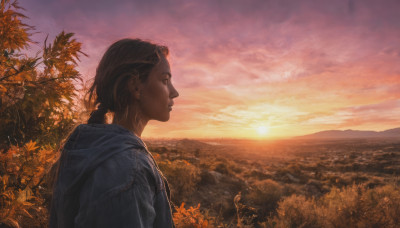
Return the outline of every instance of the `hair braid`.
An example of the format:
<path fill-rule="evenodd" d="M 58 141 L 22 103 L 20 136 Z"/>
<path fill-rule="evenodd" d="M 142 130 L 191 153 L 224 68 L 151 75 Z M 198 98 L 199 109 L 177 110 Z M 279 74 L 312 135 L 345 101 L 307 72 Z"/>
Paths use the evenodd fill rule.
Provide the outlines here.
<path fill-rule="evenodd" d="M 97 123 L 106 123 L 106 119 L 105 115 L 108 111 L 108 108 L 104 105 L 101 102 L 97 109 L 91 112 L 90 117 L 88 120 L 88 124 Z"/>

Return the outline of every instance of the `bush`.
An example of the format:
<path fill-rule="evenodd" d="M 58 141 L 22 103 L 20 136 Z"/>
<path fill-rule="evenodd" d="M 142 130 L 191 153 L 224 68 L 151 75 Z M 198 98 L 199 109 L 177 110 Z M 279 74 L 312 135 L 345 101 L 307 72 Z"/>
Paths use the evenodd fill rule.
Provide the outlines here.
<path fill-rule="evenodd" d="M 0 224 L 5 224 L 11 227 L 27 226 L 28 225 L 36 227 L 46 226 L 47 210 L 43 209 L 46 203 L 46 195 L 50 192 L 46 192 L 45 175 L 53 163 L 57 159 L 57 155 L 50 146 L 39 148 L 36 143 L 31 141 L 22 147 L 11 146 L 9 150 L 5 153 L 0 153 L 0 172 L 1 176 L 0 183 Z"/>
<path fill-rule="evenodd" d="M 219 163 L 216 163 L 214 170 L 215 171 L 220 173 L 225 174 L 227 175 L 231 173 L 231 172 L 228 167 L 226 163 L 222 162 L 217 162 Z"/>
<path fill-rule="evenodd" d="M 363 190 L 360 186 L 355 185 L 341 189 L 333 187 L 330 192 L 323 196 L 320 201 L 321 205 L 318 207 L 320 208 L 319 212 L 321 213 L 320 217 L 326 217 L 326 225 L 329 226 L 341 227 L 345 226 L 350 227 L 358 227 L 357 225 L 362 216 L 363 212 L 362 198 Z"/>
<path fill-rule="evenodd" d="M 255 205 L 261 208 L 263 213 L 262 214 L 263 217 L 267 215 L 271 212 L 275 210 L 277 206 L 283 195 L 283 187 L 278 183 L 270 179 L 266 179 L 266 180 L 255 182 L 252 188 L 246 196 L 246 200 L 250 202 L 253 205 Z"/>
<path fill-rule="evenodd" d="M 251 170 L 250 172 L 248 171 L 245 172 L 244 177 L 249 178 L 253 178 L 257 180 L 263 180 L 269 178 L 273 177 L 272 176 L 268 174 L 266 174 L 263 172 L 256 170 Z"/>
<path fill-rule="evenodd" d="M 373 190 L 368 190 L 363 196 L 364 203 L 365 205 L 364 216 L 367 222 L 373 227 L 400 227 L 400 217 L 399 219 L 400 211 L 400 188 L 392 185 L 387 185 Z"/>
<path fill-rule="evenodd" d="M 182 203 L 180 207 L 176 208 L 176 212 L 174 213 L 173 218 L 175 224 L 177 228 L 197 228 L 216 227 L 215 224 L 215 218 L 208 215 L 207 213 L 203 214 L 200 211 L 200 205 L 199 203 L 197 207 L 190 207 L 189 209 L 185 209 L 184 204 L 186 203 Z"/>
<path fill-rule="evenodd" d="M 308 200 L 303 196 L 292 195 L 288 197 L 279 203 L 279 206 L 277 210 L 277 218 L 271 223 L 275 223 L 277 227 L 288 227 L 292 228 L 303 227 L 307 227 L 311 228 L 316 227 L 321 227 L 319 220 L 318 211 L 314 199 Z"/>
<path fill-rule="evenodd" d="M 400 227 L 400 219 L 398 216 L 400 213 L 400 190 L 398 186 L 388 185 L 372 189 L 368 189 L 359 185 L 354 185 L 343 189 L 334 188 L 327 194 L 322 197 L 318 200 L 311 199 L 307 199 L 303 196 L 292 195 L 280 202 L 277 211 L 277 216 L 270 218 L 267 225 L 279 227 L 350 227 Z"/>
<path fill-rule="evenodd" d="M 240 167 L 240 166 L 233 164 L 231 166 L 231 170 L 236 173 L 238 174 L 243 172 L 243 168 Z"/>
<path fill-rule="evenodd" d="M 182 202 L 196 189 L 197 185 L 200 180 L 200 169 L 185 160 L 177 160 L 171 161 L 167 160 L 159 162 L 159 166 L 161 170 L 165 175 L 167 179 L 170 184 L 172 199 L 176 202 Z"/>
<path fill-rule="evenodd" d="M 203 169 L 200 174 L 200 180 L 199 184 L 203 186 L 204 185 L 214 185 L 218 183 L 218 181 L 217 177 L 207 170 Z"/>
<path fill-rule="evenodd" d="M 0 129 L 0 226 L 21 227 L 42 227 L 46 226 L 48 200 L 51 190 L 47 187 L 45 175 L 49 168 L 58 156 L 57 152 L 62 140 L 75 124 L 79 113 L 76 103 L 77 96 L 74 82 L 82 81 L 79 73 L 76 68 L 81 53 L 81 44 L 75 40 L 72 33 L 61 32 L 50 44 L 45 40 L 43 50 L 34 57 L 30 57 L 23 51 L 28 49 L 33 42 L 30 38 L 34 28 L 21 21 L 27 18 L 23 13 L 17 1 L 1 0 L 0 11 Z"/>

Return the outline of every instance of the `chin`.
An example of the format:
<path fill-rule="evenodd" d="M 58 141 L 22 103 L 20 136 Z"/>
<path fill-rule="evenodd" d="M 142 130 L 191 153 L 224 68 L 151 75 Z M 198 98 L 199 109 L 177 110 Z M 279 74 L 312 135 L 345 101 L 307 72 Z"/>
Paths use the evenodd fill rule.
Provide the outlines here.
<path fill-rule="evenodd" d="M 161 122 L 166 122 L 170 119 L 170 115 L 166 116 L 163 116 L 159 118 L 156 119 Z"/>

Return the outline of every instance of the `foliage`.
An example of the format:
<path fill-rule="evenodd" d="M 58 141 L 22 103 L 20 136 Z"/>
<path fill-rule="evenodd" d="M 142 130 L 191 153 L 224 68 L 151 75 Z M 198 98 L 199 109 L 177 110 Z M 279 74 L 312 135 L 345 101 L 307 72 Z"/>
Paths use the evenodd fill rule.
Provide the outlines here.
<path fill-rule="evenodd" d="M 372 189 L 367 189 L 359 185 L 355 185 L 341 189 L 334 188 L 327 194 L 317 200 L 312 198 L 308 199 L 303 196 L 293 195 L 280 202 L 277 211 L 278 215 L 269 221 L 270 224 L 274 224 L 278 227 L 365 227 L 400 227 L 400 221 L 398 215 L 400 212 L 400 188 L 392 185 L 388 185 Z"/>
<path fill-rule="evenodd" d="M 0 127 L 0 149 L 7 150 L 9 146 L 13 144 L 22 145 L 32 139 L 36 139 L 43 143 L 58 144 L 74 123 L 76 116 L 74 105 L 75 88 L 72 81 L 81 80 L 79 73 L 75 68 L 81 52 L 81 44 L 73 38 L 73 33 L 61 32 L 50 45 L 45 39 L 42 57 L 38 54 L 34 57 L 29 57 L 21 51 L 31 43 L 29 31 L 33 30 L 33 27 L 22 23 L 21 19 L 26 17 L 18 11 L 22 10 L 15 0 L 12 4 L 6 0 L 2 0 L 0 12 L 0 57 Z"/>
<path fill-rule="evenodd" d="M 19 12 L 17 11 L 23 9 L 18 5 L 17 1 L 13 1 L 12 3 L 8 0 L 1 0 L 0 11 L 0 46 L 0 50 L 6 50 L 10 52 L 14 50 L 19 50 L 28 47 L 28 42 L 31 42 L 29 35 L 29 31 L 33 30 L 33 27 L 22 23 L 21 19 L 27 17 Z"/>
<path fill-rule="evenodd" d="M 218 163 L 214 164 L 215 166 L 214 170 L 220 173 L 225 174 L 230 174 L 231 172 L 226 163 L 227 162 L 216 162 Z"/>
<path fill-rule="evenodd" d="M 215 218 L 211 217 L 206 214 L 202 214 L 200 211 L 200 205 L 199 203 L 197 207 L 192 207 L 192 206 L 188 209 L 184 208 L 185 203 L 183 202 L 179 208 L 176 208 L 176 212 L 174 213 L 173 218 L 175 224 L 177 228 L 192 228 L 192 227 L 196 228 L 215 227 Z"/>
<path fill-rule="evenodd" d="M 256 209 L 252 207 L 242 203 L 242 194 L 240 191 L 234 198 L 234 202 L 236 210 L 237 222 L 238 227 L 248 228 L 253 227 L 255 223 L 256 225 L 258 222 L 258 214 Z"/>
<path fill-rule="evenodd" d="M 263 213 L 259 216 L 264 216 L 268 215 L 275 210 L 279 202 L 284 195 L 284 188 L 278 183 L 270 179 L 266 179 L 266 180 L 255 182 L 252 188 L 251 188 L 246 196 L 246 199 L 251 202 L 252 205 L 255 205 L 261 208 Z"/>
<path fill-rule="evenodd" d="M 32 213 L 39 214 L 43 217 L 47 217 L 47 213 L 43 208 L 36 206 L 45 203 L 43 195 L 42 186 L 45 175 L 50 167 L 55 162 L 57 155 L 50 146 L 44 146 L 40 147 L 34 142 L 30 141 L 22 147 L 11 146 L 7 152 L 0 154 L 0 173 L 2 173 L 0 187 L 0 222 L 13 227 L 18 227 L 21 221 L 18 221 L 18 217 L 22 216 L 34 223 L 40 222 L 33 219 Z M 46 224 L 37 224 L 37 226 L 42 226 Z"/>
<path fill-rule="evenodd" d="M 35 27 L 23 24 L 22 20 L 27 19 L 17 1 L 1 0 L 0 11 L 0 164 L 0 225 L 4 224 L 13 227 L 25 226 L 40 227 L 46 226 L 48 213 L 46 209 L 49 191 L 46 178 L 46 173 L 57 158 L 57 150 L 61 141 L 75 124 L 77 113 L 74 100 L 76 92 L 73 82 L 81 80 L 79 72 L 75 69 L 80 55 L 81 44 L 73 38 L 73 33 L 62 32 L 49 44 L 45 39 L 42 53 L 38 52 L 35 57 L 28 57 L 23 51 L 28 48 L 33 42 L 30 38 Z"/>
<path fill-rule="evenodd" d="M 277 224 L 277 227 L 321 227 L 320 224 L 319 217 L 315 214 L 319 212 L 316 208 L 316 204 L 314 199 L 306 200 L 305 196 L 299 195 L 293 195 L 286 198 L 281 202 L 280 202 L 277 210 L 278 216 L 277 221 L 273 221 L 273 223 Z"/>
<path fill-rule="evenodd" d="M 195 189 L 196 189 L 197 185 L 200 180 L 200 169 L 185 160 L 176 160 L 172 161 L 166 160 L 159 162 L 159 166 L 162 172 L 166 175 L 167 179 L 170 183 L 172 198 L 174 202 L 178 202 L 180 203 L 184 201 L 187 196 L 188 198 Z"/>

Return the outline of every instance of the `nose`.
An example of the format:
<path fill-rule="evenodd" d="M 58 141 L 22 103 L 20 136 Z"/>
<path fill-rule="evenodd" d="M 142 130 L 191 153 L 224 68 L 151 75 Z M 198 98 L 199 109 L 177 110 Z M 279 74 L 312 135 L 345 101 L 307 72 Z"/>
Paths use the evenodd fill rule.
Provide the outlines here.
<path fill-rule="evenodd" d="M 179 93 L 178 92 L 172 84 L 171 83 L 171 88 L 170 97 L 171 99 L 175 98 L 179 96 Z"/>

